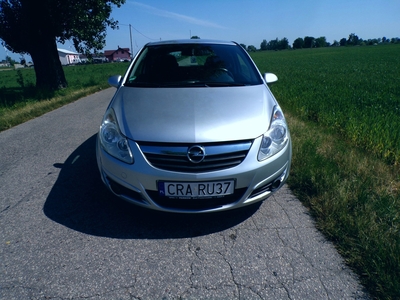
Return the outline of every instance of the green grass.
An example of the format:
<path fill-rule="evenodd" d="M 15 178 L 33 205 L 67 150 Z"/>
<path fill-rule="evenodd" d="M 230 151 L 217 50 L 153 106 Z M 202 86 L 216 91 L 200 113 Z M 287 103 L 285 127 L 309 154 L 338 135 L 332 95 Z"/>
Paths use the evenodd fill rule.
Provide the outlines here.
<path fill-rule="evenodd" d="M 68 84 L 68 88 L 54 92 L 42 91 L 35 90 L 35 73 L 33 68 L 27 68 L 15 70 L 5 70 L 0 72 L 0 131 L 4 130 L 33 118 L 41 115 L 49 111 L 105 88 L 109 87 L 107 81 L 110 76 L 118 74 L 123 74 L 128 66 L 128 63 L 111 63 L 107 64 L 69 66 L 63 68 Z"/>
<path fill-rule="evenodd" d="M 311 211 L 317 222 L 317 226 L 336 246 L 347 262 L 359 275 L 363 283 L 374 296 L 381 299 L 398 299 L 400 295 L 400 189 L 399 167 L 389 166 L 383 161 L 342 139 L 329 128 L 325 128 L 309 121 L 302 121 L 295 117 L 291 113 L 287 113 L 293 141 L 293 150 L 292 169 L 288 183 L 290 187 L 298 197 Z"/>
<path fill-rule="evenodd" d="M 293 140 L 293 153 L 292 170 L 288 182 L 291 189 L 310 210 L 316 220 L 318 228 L 334 243 L 347 262 L 359 275 L 362 282 L 373 296 L 380 299 L 400 299 L 400 180 L 400 86 L 399 82 L 400 66 L 399 54 L 400 44 L 387 46 L 314 49 L 276 52 L 260 52 L 251 54 L 262 72 L 274 72 L 280 79 L 271 89 L 286 113 Z"/>
<path fill-rule="evenodd" d="M 388 46 L 352 47 L 338 47 L 276 52 L 257 52 L 252 55 L 262 72 L 273 72 L 285 82 L 280 84 L 273 90 L 278 99 L 284 99 L 285 106 L 302 119 L 307 119 L 331 128 L 356 145 L 365 148 L 391 164 L 400 164 L 400 54 L 400 45 L 386 45 Z"/>

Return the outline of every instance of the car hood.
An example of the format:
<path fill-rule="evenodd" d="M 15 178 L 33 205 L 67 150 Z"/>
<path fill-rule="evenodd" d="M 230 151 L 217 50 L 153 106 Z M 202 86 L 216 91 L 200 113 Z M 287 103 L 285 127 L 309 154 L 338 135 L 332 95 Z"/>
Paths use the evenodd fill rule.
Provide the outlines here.
<path fill-rule="evenodd" d="M 188 143 L 211 142 L 252 139 L 264 134 L 268 129 L 273 107 L 276 102 L 269 90 L 264 84 L 255 86 L 236 87 L 166 88 L 144 88 L 120 87 L 115 95 L 112 103 L 121 131 L 127 138 L 138 141 Z"/>

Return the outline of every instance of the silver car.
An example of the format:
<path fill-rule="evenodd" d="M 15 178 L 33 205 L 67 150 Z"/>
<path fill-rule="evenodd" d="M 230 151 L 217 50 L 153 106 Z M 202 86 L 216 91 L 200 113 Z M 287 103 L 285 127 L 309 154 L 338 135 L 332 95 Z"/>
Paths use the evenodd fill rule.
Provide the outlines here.
<path fill-rule="evenodd" d="M 285 118 L 279 105 L 267 85 L 278 80 L 274 74 L 268 73 L 262 76 L 246 51 L 238 43 L 195 39 L 176 41 L 164 41 L 146 44 L 136 55 L 124 76 L 112 76 L 108 82 L 117 89 L 106 111 L 99 130 L 96 149 L 97 161 L 102 180 L 113 193 L 123 199 L 135 204 L 160 211 L 190 213 L 214 212 L 238 208 L 267 199 L 284 184 L 288 177 L 291 163 L 291 138 Z"/>

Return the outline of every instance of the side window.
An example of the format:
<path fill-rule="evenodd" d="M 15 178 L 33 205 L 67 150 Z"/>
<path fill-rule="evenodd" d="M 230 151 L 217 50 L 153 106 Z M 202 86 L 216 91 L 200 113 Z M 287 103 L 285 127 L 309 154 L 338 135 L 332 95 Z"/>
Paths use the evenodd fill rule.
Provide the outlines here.
<path fill-rule="evenodd" d="M 140 56 L 134 67 L 129 75 L 128 82 L 133 82 L 139 76 L 145 72 L 144 70 L 145 66 L 145 58 L 147 57 L 148 49 L 145 49 L 140 55 Z"/>
<path fill-rule="evenodd" d="M 248 80 L 250 81 L 251 79 L 251 75 L 250 71 L 248 67 L 241 57 L 238 55 L 239 69 L 240 74 Z"/>

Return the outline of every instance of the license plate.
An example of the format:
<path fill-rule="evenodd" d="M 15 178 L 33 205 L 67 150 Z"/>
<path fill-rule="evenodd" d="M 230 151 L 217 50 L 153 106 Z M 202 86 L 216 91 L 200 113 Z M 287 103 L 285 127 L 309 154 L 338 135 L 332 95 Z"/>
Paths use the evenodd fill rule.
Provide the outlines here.
<path fill-rule="evenodd" d="M 160 196 L 163 196 L 175 198 L 199 198 L 220 197 L 232 194 L 234 193 L 234 180 L 226 180 L 224 181 L 202 182 L 158 182 L 158 187 Z"/>

